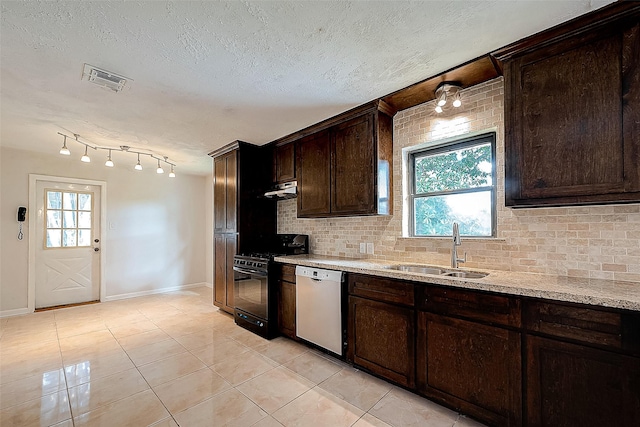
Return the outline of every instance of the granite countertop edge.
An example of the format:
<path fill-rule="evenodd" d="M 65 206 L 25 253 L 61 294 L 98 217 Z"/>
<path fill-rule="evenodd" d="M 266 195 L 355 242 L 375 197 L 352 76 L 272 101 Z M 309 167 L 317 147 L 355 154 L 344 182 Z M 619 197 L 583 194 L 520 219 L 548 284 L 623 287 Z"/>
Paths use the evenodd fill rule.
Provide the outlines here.
<path fill-rule="evenodd" d="M 400 271 L 388 268 L 388 265 L 417 264 L 383 260 L 344 258 L 314 255 L 277 256 L 274 261 L 282 263 L 350 272 L 452 287 L 492 292 L 515 296 L 520 296 L 614 308 L 636 311 L 640 311 L 640 283 L 615 280 L 580 278 L 529 273 L 512 272 L 499 270 L 473 269 L 460 268 L 461 271 L 475 271 L 489 273 L 486 277 L 480 279 L 458 278 Z M 447 266 L 437 266 L 450 270 Z"/>

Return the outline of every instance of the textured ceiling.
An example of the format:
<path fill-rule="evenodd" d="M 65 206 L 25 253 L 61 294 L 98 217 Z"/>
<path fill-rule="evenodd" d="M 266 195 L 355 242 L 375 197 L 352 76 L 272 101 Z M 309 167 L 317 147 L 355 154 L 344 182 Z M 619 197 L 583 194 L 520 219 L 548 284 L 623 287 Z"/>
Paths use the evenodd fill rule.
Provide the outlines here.
<path fill-rule="evenodd" d="M 0 145 L 56 154 L 62 141 L 57 132 L 77 133 L 86 142 L 109 146 L 127 145 L 161 153 L 178 163 L 177 171 L 202 174 L 210 173 L 211 162 L 206 153 L 236 139 L 263 144 L 341 112 L 414 83 L 534 33 L 607 4 L 612 0 L 574 1 L 238 1 L 1 1 L 0 49 Z M 117 94 L 80 80 L 85 62 L 134 79 L 129 88 Z"/>

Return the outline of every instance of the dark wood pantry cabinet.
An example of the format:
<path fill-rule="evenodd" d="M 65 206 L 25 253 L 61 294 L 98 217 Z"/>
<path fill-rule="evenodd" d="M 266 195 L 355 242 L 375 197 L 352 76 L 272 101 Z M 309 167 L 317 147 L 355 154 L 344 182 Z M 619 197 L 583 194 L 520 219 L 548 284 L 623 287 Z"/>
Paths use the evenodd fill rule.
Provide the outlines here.
<path fill-rule="evenodd" d="M 208 154 L 214 159 L 214 193 L 213 197 L 214 227 L 214 304 L 229 313 L 234 312 L 233 295 L 234 278 L 233 267 L 233 255 L 260 250 L 262 244 L 275 234 L 275 224 L 276 207 L 273 201 L 261 197 L 271 183 L 271 170 L 269 162 L 265 162 L 265 149 L 240 141 L 236 141 Z"/>
<path fill-rule="evenodd" d="M 640 201 L 640 2 L 618 2 L 609 6 L 513 44 L 492 54 L 503 63 L 505 82 L 505 193 L 507 206 L 545 206 Z"/>

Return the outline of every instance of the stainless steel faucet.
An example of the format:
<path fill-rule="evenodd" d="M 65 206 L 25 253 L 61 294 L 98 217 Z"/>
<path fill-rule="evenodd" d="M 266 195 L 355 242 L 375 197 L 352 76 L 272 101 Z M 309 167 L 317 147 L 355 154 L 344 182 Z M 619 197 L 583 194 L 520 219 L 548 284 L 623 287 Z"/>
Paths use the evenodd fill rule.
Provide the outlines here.
<path fill-rule="evenodd" d="M 461 239 L 459 231 L 459 227 L 457 222 L 453 222 L 453 229 L 452 233 L 453 237 L 453 243 L 451 255 L 451 268 L 458 268 L 460 262 L 466 262 L 466 251 L 464 254 L 464 258 L 458 258 L 457 251 L 457 246 L 461 246 Z"/>

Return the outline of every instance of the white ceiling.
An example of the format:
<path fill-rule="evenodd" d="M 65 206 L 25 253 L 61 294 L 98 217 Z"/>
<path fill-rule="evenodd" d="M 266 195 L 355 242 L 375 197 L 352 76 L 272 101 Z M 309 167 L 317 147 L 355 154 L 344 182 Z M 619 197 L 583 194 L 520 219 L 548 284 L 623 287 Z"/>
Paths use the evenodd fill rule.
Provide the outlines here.
<path fill-rule="evenodd" d="M 177 172 L 210 174 L 211 162 L 205 153 L 237 139 L 261 145 L 368 101 L 390 93 L 534 33 L 607 4 L 612 0 L 572 1 L 225 1 L 2 1 L 0 45 L 0 145 L 56 154 L 63 140 L 56 132 L 76 133 L 86 142 L 115 147 L 123 145 L 155 151 L 178 163 Z M 129 88 L 117 94 L 80 80 L 85 62 L 134 79 Z M 72 143 L 68 147 L 77 155 L 81 148 Z"/>

